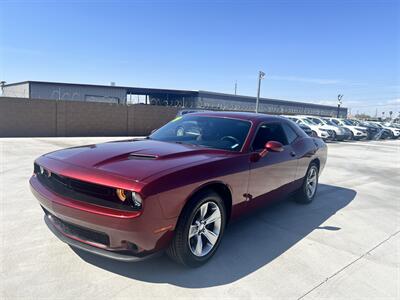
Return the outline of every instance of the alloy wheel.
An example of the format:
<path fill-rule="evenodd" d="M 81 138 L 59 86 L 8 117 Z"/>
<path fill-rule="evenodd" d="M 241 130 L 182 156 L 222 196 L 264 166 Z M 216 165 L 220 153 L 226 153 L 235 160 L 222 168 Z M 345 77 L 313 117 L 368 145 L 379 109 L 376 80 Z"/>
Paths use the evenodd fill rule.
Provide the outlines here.
<path fill-rule="evenodd" d="M 191 251 L 194 255 L 198 257 L 202 257 L 208 254 L 213 249 L 217 242 L 220 234 L 222 221 L 221 218 L 221 213 L 220 209 L 216 203 L 211 201 L 203 203 L 196 212 L 192 221 L 189 229 L 188 240 L 189 247 Z"/>
<path fill-rule="evenodd" d="M 317 168 L 314 166 L 312 166 L 309 170 L 306 180 L 306 190 L 307 196 L 310 200 L 314 195 L 317 187 Z"/>

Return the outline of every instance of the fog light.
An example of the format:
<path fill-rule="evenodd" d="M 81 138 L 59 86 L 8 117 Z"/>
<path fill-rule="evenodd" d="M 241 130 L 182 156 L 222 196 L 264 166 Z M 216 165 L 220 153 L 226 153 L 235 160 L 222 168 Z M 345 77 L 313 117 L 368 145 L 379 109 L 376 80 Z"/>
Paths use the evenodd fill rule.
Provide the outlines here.
<path fill-rule="evenodd" d="M 116 189 L 116 193 L 120 201 L 124 202 L 127 198 L 125 190 L 121 189 Z"/>

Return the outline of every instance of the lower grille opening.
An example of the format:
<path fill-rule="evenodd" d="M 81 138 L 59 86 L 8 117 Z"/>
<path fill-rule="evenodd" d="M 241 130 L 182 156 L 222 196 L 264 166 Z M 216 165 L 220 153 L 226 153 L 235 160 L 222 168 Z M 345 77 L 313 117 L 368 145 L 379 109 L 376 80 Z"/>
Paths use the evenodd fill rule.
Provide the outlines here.
<path fill-rule="evenodd" d="M 101 244 L 105 246 L 109 246 L 110 242 L 109 237 L 107 234 L 90 229 L 79 226 L 62 220 L 58 218 L 52 214 L 43 207 L 42 207 L 45 212 L 47 216 L 51 216 L 51 218 L 56 225 L 60 227 L 63 232 L 69 235 L 71 235 L 83 240 L 96 243 Z"/>

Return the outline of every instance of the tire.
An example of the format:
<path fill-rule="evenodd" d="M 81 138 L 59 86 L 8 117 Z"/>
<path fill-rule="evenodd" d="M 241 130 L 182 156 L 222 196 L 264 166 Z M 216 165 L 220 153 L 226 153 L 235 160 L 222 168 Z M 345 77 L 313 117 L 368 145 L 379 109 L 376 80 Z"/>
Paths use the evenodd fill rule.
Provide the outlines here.
<path fill-rule="evenodd" d="M 314 199 L 317 192 L 318 184 L 318 178 L 319 170 L 318 165 L 314 162 L 312 162 L 309 166 L 308 168 L 301 187 L 298 191 L 295 196 L 295 201 L 299 203 L 306 204 L 307 204 L 311 203 Z M 311 194 L 308 189 L 309 187 L 309 180 L 312 172 L 314 172 L 315 179 L 313 187 L 313 191 Z"/>
<path fill-rule="evenodd" d="M 337 136 L 335 131 L 333 131 L 333 133 L 331 137 L 331 139 L 334 140 L 332 141 L 337 140 Z"/>
<path fill-rule="evenodd" d="M 352 131 L 350 135 L 350 140 L 355 140 L 354 135 L 354 134 Z"/>
<path fill-rule="evenodd" d="M 190 267 L 198 267 L 210 260 L 217 250 L 224 232 L 226 221 L 226 210 L 223 199 L 216 193 L 209 190 L 205 190 L 195 195 L 184 208 L 178 221 L 175 231 L 175 235 L 167 251 L 169 257 L 178 263 Z M 216 216 L 219 211 L 221 220 L 216 219 L 215 223 L 205 224 L 196 222 L 204 222 L 212 215 Z M 207 206 L 207 210 L 202 218 L 202 211 Z M 206 237 L 211 235 L 214 244 Z M 202 252 L 196 251 L 200 248 L 196 246 L 200 244 Z M 190 239 L 188 234 L 191 233 L 192 237 Z M 199 243 L 199 238 L 201 242 Z M 215 239 L 216 234 L 217 238 Z"/>

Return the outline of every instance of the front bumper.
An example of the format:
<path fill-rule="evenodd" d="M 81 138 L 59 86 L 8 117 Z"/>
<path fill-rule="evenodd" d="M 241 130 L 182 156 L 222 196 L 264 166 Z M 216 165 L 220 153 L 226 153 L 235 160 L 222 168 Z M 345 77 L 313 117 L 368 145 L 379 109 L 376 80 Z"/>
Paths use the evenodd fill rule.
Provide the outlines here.
<path fill-rule="evenodd" d="M 136 211 L 122 211 L 98 206 L 67 198 L 52 191 L 43 186 L 36 176 L 32 176 L 30 180 L 31 190 L 46 213 L 45 219 L 51 231 L 63 241 L 75 247 L 100 255 L 115 259 L 126 261 L 136 261 L 161 250 L 168 245 L 173 235 L 174 220 L 163 218 L 161 210 L 158 201 L 147 201 L 147 209 L 140 213 Z M 55 221 L 57 219 L 72 226 L 82 228 L 83 232 L 86 230 L 89 234 L 80 235 L 66 230 Z M 105 236 L 105 239 L 96 238 L 96 233 L 99 233 L 100 237 Z"/>
<path fill-rule="evenodd" d="M 354 136 L 353 134 L 354 139 L 360 139 L 367 138 L 368 135 L 367 132 L 356 131 L 354 134 L 353 132 Z"/>
<path fill-rule="evenodd" d="M 75 248 L 77 248 L 93 254 L 101 256 L 115 260 L 126 262 L 135 262 L 144 260 L 156 256 L 162 252 L 157 252 L 141 256 L 136 256 L 132 254 L 131 255 L 127 254 L 123 254 L 116 252 L 105 250 L 81 241 L 77 240 L 76 238 L 72 238 L 62 232 L 57 226 L 55 221 L 53 219 L 55 218 L 50 214 L 45 214 L 44 219 L 45 223 L 55 236 L 65 243 Z"/>

